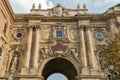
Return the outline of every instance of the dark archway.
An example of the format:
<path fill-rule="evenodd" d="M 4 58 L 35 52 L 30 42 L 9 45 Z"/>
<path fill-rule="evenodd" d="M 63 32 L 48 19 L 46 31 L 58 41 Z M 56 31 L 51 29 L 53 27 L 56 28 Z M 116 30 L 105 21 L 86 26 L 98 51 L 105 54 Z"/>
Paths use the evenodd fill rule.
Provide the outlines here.
<path fill-rule="evenodd" d="M 60 73 L 64 75 L 69 79 L 67 80 L 76 80 L 76 78 L 75 78 L 77 75 L 77 71 L 73 64 L 69 61 L 63 58 L 57 58 L 53 59 L 47 62 L 45 66 L 44 67 L 44 68 L 42 72 L 42 76 L 43 76 L 45 80 L 47 80 L 47 79 L 51 74 L 56 73 Z"/>

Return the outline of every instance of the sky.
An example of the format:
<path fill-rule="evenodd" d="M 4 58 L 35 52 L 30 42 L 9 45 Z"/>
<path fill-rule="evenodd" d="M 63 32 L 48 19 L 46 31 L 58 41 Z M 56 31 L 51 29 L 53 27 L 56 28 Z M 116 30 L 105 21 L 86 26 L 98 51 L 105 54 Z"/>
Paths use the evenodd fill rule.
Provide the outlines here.
<path fill-rule="evenodd" d="M 31 8 L 32 8 L 32 4 L 35 3 L 37 9 L 39 3 L 41 4 L 41 8 L 44 9 L 46 9 L 54 7 L 59 3 L 63 6 L 67 8 L 76 9 L 77 4 L 79 3 L 81 8 L 82 8 L 83 3 L 86 3 L 88 10 L 90 13 L 103 13 L 109 8 L 120 3 L 120 0 L 9 0 L 12 7 L 15 13 L 29 13 Z"/>
<path fill-rule="evenodd" d="M 63 74 L 59 73 L 53 73 L 55 74 L 51 74 L 47 79 L 48 80 L 68 80 L 67 77 L 66 78 Z"/>
<path fill-rule="evenodd" d="M 82 8 L 83 3 L 86 3 L 89 13 L 102 13 L 107 12 L 105 11 L 109 9 L 108 8 L 112 7 L 120 3 L 120 0 L 9 0 L 12 7 L 15 13 L 29 13 L 31 8 L 32 8 L 32 4 L 35 3 L 37 9 L 39 3 L 41 4 L 41 8 L 44 9 L 46 9 L 54 7 L 59 3 L 63 6 L 67 8 L 76 9 L 77 4 L 79 3 L 81 8 Z M 56 75 L 52 75 L 51 78 L 50 76 L 48 80 L 59 80 L 57 79 L 62 80 L 68 80 L 65 78 L 66 77 L 60 74 L 54 74 Z"/>

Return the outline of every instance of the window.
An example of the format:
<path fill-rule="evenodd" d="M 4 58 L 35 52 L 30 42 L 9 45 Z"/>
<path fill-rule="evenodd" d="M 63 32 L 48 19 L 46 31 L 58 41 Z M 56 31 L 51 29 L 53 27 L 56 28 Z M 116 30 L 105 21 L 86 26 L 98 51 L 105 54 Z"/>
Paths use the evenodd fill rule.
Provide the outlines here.
<path fill-rule="evenodd" d="M 102 32 L 96 32 L 95 35 L 97 39 L 103 39 L 103 37 L 104 37 Z"/>
<path fill-rule="evenodd" d="M 56 37 L 58 38 L 62 38 L 63 36 L 63 30 L 61 29 L 57 29 L 56 32 Z"/>

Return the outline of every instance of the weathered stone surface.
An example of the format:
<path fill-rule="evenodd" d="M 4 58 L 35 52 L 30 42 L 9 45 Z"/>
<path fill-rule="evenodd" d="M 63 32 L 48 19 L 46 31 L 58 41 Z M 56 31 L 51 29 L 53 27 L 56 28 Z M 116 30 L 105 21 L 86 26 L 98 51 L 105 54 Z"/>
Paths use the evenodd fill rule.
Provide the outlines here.
<path fill-rule="evenodd" d="M 70 80 L 106 80 L 106 74 L 102 71 L 98 55 L 99 53 L 102 49 L 107 47 L 107 42 L 115 38 L 115 33 L 116 35 L 119 31 L 120 25 L 120 20 L 118 14 L 120 14 L 118 6 L 114 7 L 114 10 L 112 9 L 107 10 L 106 13 L 100 14 L 96 14 L 88 13 L 88 8 L 87 10 L 85 3 L 82 10 L 79 5 L 78 3 L 77 9 L 68 9 L 59 4 L 55 7 L 51 9 L 43 10 L 42 11 L 40 3 L 37 10 L 35 7 L 35 4 L 33 4 L 31 11 L 29 14 L 17 14 L 13 12 L 9 3 L 7 0 L 1 0 L 0 3 L 0 79 L 8 80 L 9 77 L 9 79 L 18 80 L 45 80 L 53 73 L 58 72 L 63 74 Z"/>

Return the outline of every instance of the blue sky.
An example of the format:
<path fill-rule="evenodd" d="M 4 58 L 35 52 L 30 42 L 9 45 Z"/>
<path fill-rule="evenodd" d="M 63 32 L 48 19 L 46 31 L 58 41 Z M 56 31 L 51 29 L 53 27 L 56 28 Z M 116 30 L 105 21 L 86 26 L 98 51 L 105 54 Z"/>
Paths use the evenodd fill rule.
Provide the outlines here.
<path fill-rule="evenodd" d="M 103 13 L 109 8 L 120 3 L 120 0 L 9 0 L 12 7 L 15 13 L 29 13 L 33 3 L 35 3 L 37 6 L 40 2 L 41 4 L 42 9 L 44 9 L 51 8 L 55 6 L 59 3 L 63 6 L 67 8 L 75 9 L 78 3 L 79 3 L 81 8 L 82 8 L 83 3 L 86 3 L 88 9 L 90 13 Z M 59 80 L 57 79 L 62 80 L 67 80 L 63 75 L 59 74 L 54 74 L 56 75 L 52 75 L 48 80 Z"/>
<path fill-rule="evenodd" d="M 68 80 L 63 74 L 59 73 L 55 73 L 51 75 L 50 75 L 47 80 Z"/>
<path fill-rule="evenodd" d="M 67 8 L 75 9 L 78 3 L 80 4 L 81 8 L 82 8 L 83 3 L 86 3 L 87 7 L 88 8 L 90 13 L 103 13 L 109 8 L 119 3 L 120 3 L 120 0 L 9 0 L 13 9 L 15 13 L 29 13 L 33 3 L 37 4 L 36 5 L 36 8 L 38 4 L 41 3 L 42 9 L 44 9 L 51 8 L 55 6 L 59 3 L 63 6 Z"/>

